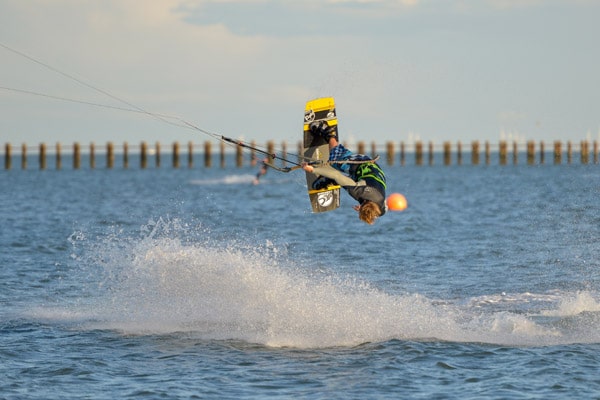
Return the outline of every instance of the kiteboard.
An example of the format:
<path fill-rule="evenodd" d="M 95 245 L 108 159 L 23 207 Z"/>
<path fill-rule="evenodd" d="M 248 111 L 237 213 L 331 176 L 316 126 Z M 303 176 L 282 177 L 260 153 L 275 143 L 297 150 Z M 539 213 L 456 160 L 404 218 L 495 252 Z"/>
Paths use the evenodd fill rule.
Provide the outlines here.
<path fill-rule="evenodd" d="M 334 99 L 330 97 L 309 100 L 305 106 L 303 130 L 303 160 L 317 165 L 321 162 L 324 163 L 328 161 L 329 157 L 329 146 L 326 140 L 319 135 L 312 135 L 310 128 L 310 123 L 317 121 L 324 121 L 333 129 L 337 129 L 337 118 Z M 340 186 L 334 183 L 322 189 L 313 189 L 312 186 L 318 176 L 313 173 L 306 172 L 306 179 L 309 198 L 313 212 L 318 213 L 330 211 L 337 209 L 340 205 Z"/>

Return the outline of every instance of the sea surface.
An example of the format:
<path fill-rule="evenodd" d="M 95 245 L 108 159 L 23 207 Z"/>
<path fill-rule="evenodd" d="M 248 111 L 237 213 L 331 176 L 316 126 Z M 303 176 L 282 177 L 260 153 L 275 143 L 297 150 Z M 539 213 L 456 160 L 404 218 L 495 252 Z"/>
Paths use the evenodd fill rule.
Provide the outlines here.
<path fill-rule="evenodd" d="M 199 161 L 193 168 L 104 168 L 73 170 L 65 160 L 62 170 L 37 168 L 0 170 L 0 399 L 600 399 L 600 165 L 525 165 L 386 166 L 389 193 L 402 192 L 409 202 L 404 212 L 389 212 L 371 227 L 359 221 L 352 208 L 353 200 L 344 192 L 340 210 L 321 214 L 310 213 L 303 172 L 268 172 L 257 186 L 250 184 L 259 167 L 203 167 Z"/>

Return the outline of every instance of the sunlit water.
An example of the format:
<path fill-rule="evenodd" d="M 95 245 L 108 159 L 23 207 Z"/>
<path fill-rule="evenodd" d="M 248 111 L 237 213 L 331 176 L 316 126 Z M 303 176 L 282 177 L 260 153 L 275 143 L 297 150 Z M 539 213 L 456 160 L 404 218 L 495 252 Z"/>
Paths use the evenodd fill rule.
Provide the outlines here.
<path fill-rule="evenodd" d="M 352 209 L 353 201 L 344 193 L 341 210 L 323 214 L 311 214 L 302 172 L 282 173 L 270 171 L 257 186 L 251 185 L 255 168 L 107 169 L 0 171 L 0 303 L 0 398 L 9 398 L 368 398 L 600 398 L 600 171 L 597 165 L 387 167 L 390 192 L 403 192 L 410 204 L 405 212 L 390 212 L 371 227 L 360 222 Z"/>

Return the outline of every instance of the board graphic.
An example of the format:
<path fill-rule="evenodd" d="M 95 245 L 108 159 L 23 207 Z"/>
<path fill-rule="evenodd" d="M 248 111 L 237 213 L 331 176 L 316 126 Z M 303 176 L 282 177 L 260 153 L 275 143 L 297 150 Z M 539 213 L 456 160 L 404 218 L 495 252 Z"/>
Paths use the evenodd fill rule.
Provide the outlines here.
<path fill-rule="evenodd" d="M 324 121 L 333 129 L 337 129 L 337 118 L 334 99 L 330 97 L 309 100 L 305 106 L 303 130 L 303 160 L 309 162 L 328 161 L 329 155 L 329 146 L 325 139 L 318 135 L 313 136 L 310 129 L 310 123 L 317 121 Z M 312 173 L 306 172 L 306 178 L 309 198 L 313 212 L 318 213 L 335 210 L 340 206 L 340 186 L 336 184 L 332 184 L 322 189 L 313 189 L 312 186 L 318 176 Z"/>

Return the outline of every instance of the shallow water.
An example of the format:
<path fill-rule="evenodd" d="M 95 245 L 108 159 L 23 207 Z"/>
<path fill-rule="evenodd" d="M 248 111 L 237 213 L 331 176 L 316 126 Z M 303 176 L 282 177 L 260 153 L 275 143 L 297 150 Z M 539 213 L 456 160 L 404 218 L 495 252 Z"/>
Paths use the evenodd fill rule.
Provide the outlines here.
<path fill-rule="evenodd" d="M 128 169 L 0 171 L 0 257 L 1 301 L 0 392 L 4 398 L 264 398 L 600 398 L 600 379 L 597 374 L 600 357 L 600 172 L 597 165 L 466 166 L 386 167 L 390 192 L 403 192 L 410 204 L 405 212 L 390 212 L 371 227 L 358 221 L 351 198 L 344 193 L 340 210 L 323 214 L 310 214 L 302 172 L 268 173 L 257 187 L 251 184 L 255 168 Z"/>

